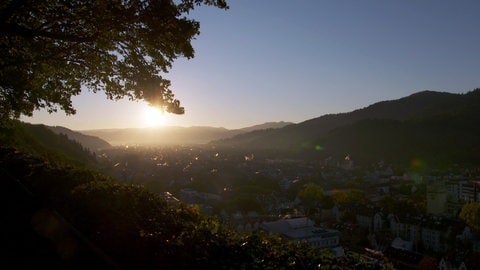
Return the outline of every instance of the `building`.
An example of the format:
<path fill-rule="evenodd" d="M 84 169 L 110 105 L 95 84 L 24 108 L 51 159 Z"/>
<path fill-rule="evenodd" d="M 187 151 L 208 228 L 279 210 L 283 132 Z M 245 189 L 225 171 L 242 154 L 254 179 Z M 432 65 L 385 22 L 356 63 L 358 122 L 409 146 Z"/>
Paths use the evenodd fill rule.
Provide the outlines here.
<path fill-rule="evenodd" d="M 398 249 L 393 247 L 389 247 L 384 251 L 384 255 L 393 263 L 394 269 L 429 270 L 434 270 L 438 269 L 437 263 L 434 259 L 415 252 L 410 251 L 403 249 Z"/>
<path fill-rule="evenodd" d="M 439 181 L 431 182 L 427 185 L 427 214 L 437 215 L 446 213 L 447 194 L 446 186 L 445 181 Z"/>
<path fill-rule="evenodd" d="M 311 246 L 321 248 L 334 248 L 339 246 L 339 232 L 335 230 L 316 227 L 313 221 L 305 217 L 301 217 L 299 218 L 285 219 L 269 222 L 265 222 L 259 225 L 259 229 L 271 233 L 279 234 L 286 239 L 301 241 L 307 241 Z"/>
<path fill-rule="evenodd" d="M 464 204 L 471 202 L 480 202 L 480 181 L 473 181 L 458 179 L 449 179 L 447 180 L 439 180 L 431 181 L 427 186 L 427 213 L 435 215 L 446 215 L 452 217 L 456 217 Z"/>
<path fill-rule="evenodd" d="M 450 180 L 446 182 L 446 188 L 448 197 L 446 205 L 446 213 L 452 217 L 456 217 L 465 203 L 476 202 L 480 202 L 480 184 L 478 181 L 456 180 Z"/>

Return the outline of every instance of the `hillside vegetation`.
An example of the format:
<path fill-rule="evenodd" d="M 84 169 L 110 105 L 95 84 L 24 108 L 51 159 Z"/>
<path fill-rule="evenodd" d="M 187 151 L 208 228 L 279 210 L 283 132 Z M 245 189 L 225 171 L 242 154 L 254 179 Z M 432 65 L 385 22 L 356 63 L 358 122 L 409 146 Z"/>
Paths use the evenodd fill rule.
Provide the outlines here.
<path fill-rule="evenodd" d="M 441 166 L 454 163 L 474 164 L 479 162 L 480 139 L 480 89 L 476 89 L 465 94 L 457 94 L 429 91 L 424 91 L 396 100 L 380 102 L 352 112 L 326 115 L 296 124 L 290 125 L 280 129 L 257 131 L 239 135 L 231 139 L 226 139 L 214 142 L 214 144 L 240 148 L 262 150 L 273 150 L 286 156 L 321 160 L 331 157 L 342 160 L 348 153 L 357 163 L 364 164 L 381 161 L 398 164 L 408 164 L 415 159 L 420 159 L 432 166 Z"/>
<path fill-rule="evenodd" d="M 79 132 L 74 131 L 64 127 L 58 126 L 47 126 L 48 128 L 57 134 L 62 134 L 67 135 L 68 138 L 75 141 L 79 142 L 83 146 L 93 152 L 97 151 L 98 149 L 102 149 L 111 147 L 111 145 L 106 141 L 98 137 L 94 136 L 86 135 Z"/>

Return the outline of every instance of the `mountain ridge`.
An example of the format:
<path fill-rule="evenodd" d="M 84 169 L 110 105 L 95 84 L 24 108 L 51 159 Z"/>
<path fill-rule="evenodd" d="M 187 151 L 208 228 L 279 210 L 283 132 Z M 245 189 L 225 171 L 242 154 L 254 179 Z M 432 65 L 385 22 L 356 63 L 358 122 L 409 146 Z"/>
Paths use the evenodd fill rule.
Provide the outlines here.
<path fill-rule="evenodd" d="M 195 126 L 187 127 L 175 126 L 167 128 L 115 129 L 76 131 L 84 136 L 94 136 L 113 145 L 140 145 L 153 146 L 173 144 L 210 144 L 211 146 L 271 151 L 293 157 L 324 159 L 331 157 L 342 159 L 346 152 L 364 162 L 373 162 L 378 159 L 406 163 L 416 158 L 443 163 L 480 161 L 475 151 L 480 152 L 480 92 L 479 88 L 462 94 L 425 90 L 398 99 L 381 101 L 362 108 L 343 113 L 324 115 L 297 123 L 283 122 L 269 122 L 244 128 L 231 130 L 221 127 Z M 60 127 L 48 127 L 64 135 L 70 130 Z"/>
<path fill-rule="evenodd" d="M 59 134 L 64 134 L 70 139 L 79 142 L 83 147 L 87 148 L 91 151 L 95 151 L 98 149 L 111 147 L 111 145 L 106 141 L 96 136 L 87 135 L 80 132 L 74 131 L 65 127 L 59 126 L 46 126 L 46 127 L 54 132 L 54 133 Z"/>
<path fill-rule="evenodd" d="M 265 122 L 265 123 L 237 129 L 229 129 L 222 127 L 198 126 L 182 127 L 184 126 L 170 126 L 150 128 L 133 128 L 109 129 L 79 130 L 80 133 L 91 136 L 99 137 L 113 145 L 133 144 L 138 145 L 158 145 L 181 144 L 204 144 L 209 142 L 234 136 L 243 133 L 250 132 L 254 130 L 273 129 L 280 128 L 294 123 L 281 121 L 279 122 Z"/>
<path fill-rule="evenodd" d="M 471 138 L 480 138 L 480 109 L 480 88 L 463 94 L 457 94 L 427 90 L 418 92 L 399 99 L 378 102 L 363 108 L 346 113 L 330 114 L 311 119 L 276 130 L 256 131 L 213 142 L 217 146 L 225 146 L 249 149 L 282 151 L 291 155 L 320 158 L 326 158 L 333 155 L 341 159 L 341 155 L 354 149 L 357 156 L 373 162 L 375 158 L 372 154 L 366 154 L 371 150 L 364 145 L 373 146 L 378 159 L 382 159 L 386 156 L 393 161 L 408 162 L 405 160 L 424 156 L 430 159 L 435 159 L 433 152 L 444 147 L 440 143 L 460 144 L 466 156 L 450 153 L 442 153 L 446 157 L 442 162 L 450 162 L 448 156 L 457 157 L 464 162 L 469 158 L 476 158 L 470 150 L 480 148 L 480 141 Z M 409 154 L 402 155 L 402 160 L 394 158 L 388 151 L 402 151 Z M 357 137 L 353 136 L 356 132 L 363 135 Z M 449 151 L 456 152 L 452 147 L 448 147 Z M 464 141 L 462 136 L 470 139 Z M 396 148 L 397 144 L 404 148 Z M 423 141 L 423 145 L 416 142 Z M 403 138 L 397 134 L 403 134 Z"/>

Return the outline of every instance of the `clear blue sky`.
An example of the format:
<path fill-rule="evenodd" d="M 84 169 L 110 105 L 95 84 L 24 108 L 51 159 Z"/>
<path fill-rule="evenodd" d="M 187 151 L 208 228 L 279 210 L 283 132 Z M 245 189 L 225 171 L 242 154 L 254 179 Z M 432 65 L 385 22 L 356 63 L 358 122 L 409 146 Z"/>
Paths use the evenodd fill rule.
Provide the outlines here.
<path fill-rule="evenodd" d="M 180 59 L 174 62 L 172 70 L 165 76 L 172 80 L 172 89 L 186 110 L 185 115 L 165 117 L 167 125 L 239 128 L 271 121 L 288 121 L 297 123 L 326 114 L 352 111 L 383 100 L 397 99 L 424 90 L 464 93 L 480 86 L 480 1 L 426 0 L 422 1 L 324 0 L 295 1 L 277 0 L 229 0 L 230 9 L 226 11 L 203 6 L 189 15 L 200 21 L 201 33 L 193 43 L 196 53 L 192 60 Z M 125 100 L 108 101 L 103 93 L 84 93 L 73 100 L 77 115 L 67 117 L 62 111 L 55 114 L 35 111 L 34 118 L 22 118 L 28 122 L 64 126 L 76 130 L 146 126 L 142 115 L 146 107 L 145 103 Z"/>

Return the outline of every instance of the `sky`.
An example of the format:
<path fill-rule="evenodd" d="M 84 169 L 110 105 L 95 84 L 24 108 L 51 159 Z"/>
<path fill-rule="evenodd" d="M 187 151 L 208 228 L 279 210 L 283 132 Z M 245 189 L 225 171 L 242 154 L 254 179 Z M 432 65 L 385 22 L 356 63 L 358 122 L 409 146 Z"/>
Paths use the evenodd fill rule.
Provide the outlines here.
<path fill-rule="evenodd" d="M 457 93 L 464 93 L 480 87 L 480 1 L 415 0 L 395 1 L 373 0 L 274 0 L 227 0 L 230 8 L 224 11 L 213 7 L 198 7 L 187 16 L 200 22 L 200 33 L 192 43 L 196 53 L 193 59 L 177 59 L 169 73 L 162 75 L 171 80 L 173 93 L 185 108 L 185 115 L 164 114 L 156 117 L 148 113 L 146 102 L 125 100 L 111 101 L 101 92 L 94 94 L 86 91 L 72 99 L 77 114 L 67 117 L 63 111 L 52 114 L 35 110 L 33 118 L 22 117 L 22 121 L 62 126 L 75 130 L 144 127 L 154 125 L 183 126 L 207 126 L 237 129 L 267 122 L 285 121 L 297 123 L 327 114 L 348 112 L 365 107 L 380 101 L 398 99 L 423 90 Z"/>

